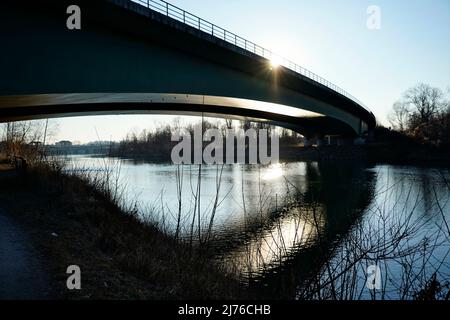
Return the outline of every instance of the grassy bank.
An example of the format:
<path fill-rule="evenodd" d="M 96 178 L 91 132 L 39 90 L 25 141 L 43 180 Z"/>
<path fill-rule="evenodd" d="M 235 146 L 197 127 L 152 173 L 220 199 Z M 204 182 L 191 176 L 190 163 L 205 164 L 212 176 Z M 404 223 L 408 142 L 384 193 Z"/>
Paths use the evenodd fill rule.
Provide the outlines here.
<path fill-rule="evenodd" d="M 142 220 L 132 204 L 127 210 L 115 186 L 113 174 L 88 175 L 79 169 L 76 174 L 64 173 L 55 161 L 51 166 L 35 165 L 20 171 L 9 169 L 4 163 L 0 176 L 0 209 L 15 218 L 31 236 L 34 244 L 44 256 L 43 260 L 54 283 L 56 298 L 71 299 L 218 299 L 262 298 L 318 300 L 361 299 L 368 277 L 366 266 L 380 263 L 384 268 L 382 286 L 373 296 L 365 295 L 374 299 L 448 299 L 450 285 L 440 269 L 447 264 L 447 255 L 435 257 L 436 250 L 447 250 L 449 235 L 446 211 L 447 196 L 440 197 L 435 192 L 436 230 L 424 232 L 431 216 L 417 215 L 415 209 L 421 201 L 421 194 L 413 197 L 404 204 L 390 183 L 377 192 L 366 173 L 354 175 L 340 166 L 320 169 L 324 183 L 316 185 L 303 193 L 287 180 L 287 184 L 291 187 L 278 211 L 273 211 L 261 201 L 258 215 L 253 218 L 244 211 L 246 229 L 237 232 L 251 231 L 254 227 L 256 237 L 248 237 L 218 265 L 211 257 L 219 251 L 216 246 L 208 246 L 207 238 L 198 236 L 203 240 L 201 247 L 178 239 L 163 232 L 160 225 Z M 66 287 L 68 265 L 79 265 L 82 273 L 82 291 L 69 291 Z M 236 280 L 257 269 L 258 274 L 252 274 L 245 286 Z M 372 201 L 375 191 L 385 199 L 382 205 Z M 146 212 L 150 216 L 159 217 L 156 208 Z M 326 176 L 331 172 L 339 172 L 335 179 Z M 293 230 L 298 241 L 289 237 Z M 226 237 L 213 240 L 226 243 Z M 446 178 L 442 175 L 442 183 L 448 186 Z M 340 182 L 337 189 L 335 184 L 337 178 Z M 196 220 L 188 221 L 194 227 Z"/>
<path fill-rule="evenodd" d="M 30 234 L 36 247 L 40 250 L 54 285 L 56 298 L 75 299 L 213 299 L 245 297 L 245 289 L 234 279 L 226 275 L 220 267 L 213 264 L 206 254 L 178 242 L 169 236 L 163 234 L 149 223 L 142 222 L 133 210 L 123 210 L 105 189 L 98 188 L 82 178 L 61 173 L 61 171 L 45 167 L 29 168 L 26 173 L 18 173 L 4 165 L 0 174 L 0 201 L 2 208 L 18 221 Z M 81 269 L 82 289 L 70 291 L 66 287 L 67 274 L 66 270 L 69 265 L 78 265 Z"/>

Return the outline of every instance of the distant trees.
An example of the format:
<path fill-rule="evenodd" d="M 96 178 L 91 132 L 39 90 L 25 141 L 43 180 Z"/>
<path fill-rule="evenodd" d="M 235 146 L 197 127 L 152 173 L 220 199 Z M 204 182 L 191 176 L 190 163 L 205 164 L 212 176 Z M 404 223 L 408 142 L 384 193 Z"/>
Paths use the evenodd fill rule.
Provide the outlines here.
<path fill-rule="evenodd" d="M 111 156 L 126 156 L 134 158 L 145 158 L 146 160 L 161 161 L 169 161 L 172 149 L 177 142 L 171 141 L 172 133 L 178 132 L 179 134 L 187 133 L 193 136 L 195 124 L 191 123 L 182 125 L 178 118 L 172 123 L 161 126 L 152 131 L 144 130 L 139 133 L 135 132 L 129 133 L 124 140 L 119 143 L 119 147 L 111 151 Z M 298 144 L 303 141 L 302 136 L 290 130 L 278 128 L 259 122 L 257 123 L 246 120 L 238 121 L 233 121 L 228 119 L 222 120 L 203 119 L 202 126 L 203 130 L 212 129 L 219 129 L 223 136 L 226 137 L 226 130 L 235 130 L 240 128 L 244 130 L 253 129 L 257 131 L 261 129 L 267 130 L 269 137 L 272 130 L 277 130 L 279 135 L 279 141 L 281 146 Z"/>
<path fill-rule="evenodd" d="M 0 151 L 10 156 L 23 156 L 27 155 L 37 147 L 42 146 L 48 141 L 50 137 L 53 137 L 58 129 L 56 124 L 54 122 L 50 123 L 44 120 L 38 120 L 34 121 L 27 121 L 6 123 L 2 125 L 2 130 L 0 130 L 0 140 L 2 147 Z"/>
<path fill-rule="evenodd" d="M 402 98 L 393 105 L 393 109 L 388 118 L 394 129 L 414 137 L 424 142 L 430 143 L 439 146 L 450 145 L 450 102 L 442 90 L 423 83 L 421 83 L 407 90 Z"/>

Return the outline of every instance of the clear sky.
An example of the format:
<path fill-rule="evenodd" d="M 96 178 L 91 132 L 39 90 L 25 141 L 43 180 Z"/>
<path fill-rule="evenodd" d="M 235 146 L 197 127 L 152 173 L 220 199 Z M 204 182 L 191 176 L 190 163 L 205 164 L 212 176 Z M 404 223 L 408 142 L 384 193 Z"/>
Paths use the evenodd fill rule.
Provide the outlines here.
<path fill-rule="evenodd" d="M 443 89 L 450 87 L 450 0 L 339 0 L 216 0 L 171 0 L 169 2 L 195 14 L 245 38 L 274 51 L 309 69 L 346 90 L 361 100 L 371 108 L 381 123 L 387 124 L 386 116 L 395 101 L 409 88 L 421 81 Z M 152 126 L 153 120 L 160 122 L 168 121 L 168 117 L 142 116 L 112 116 L 110 117 L 89 117 L 51 120 L 58 123 L 59 133 L 56 138 L 61 139 L 78 140 L 84 142 L 97 139 L 97 133 L 104 139 L 119 139 L 132 129 L 137 130 Z M 369 30 L 366 23 L 369 16 L 366 11 L 370 5 L 377 5 L 381 10 L 381 30 Z"/>

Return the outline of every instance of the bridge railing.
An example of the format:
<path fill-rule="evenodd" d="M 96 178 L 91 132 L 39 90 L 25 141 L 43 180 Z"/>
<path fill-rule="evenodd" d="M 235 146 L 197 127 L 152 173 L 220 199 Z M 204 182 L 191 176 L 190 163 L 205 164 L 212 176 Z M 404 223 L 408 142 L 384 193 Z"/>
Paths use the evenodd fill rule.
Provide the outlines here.
<path fill-rule="evenodd" d="M 352 100 L 370 112 L 370 109 L 358 99 L 343 89 L 311 71 L 271 51 L 216 25 L 167 2 L 162 0 L 131 0 L 134 2 L 144 6 L 152 10 L 190 26 L 243 49 L 274 62 L 295 72 L 315 81 Z"/>

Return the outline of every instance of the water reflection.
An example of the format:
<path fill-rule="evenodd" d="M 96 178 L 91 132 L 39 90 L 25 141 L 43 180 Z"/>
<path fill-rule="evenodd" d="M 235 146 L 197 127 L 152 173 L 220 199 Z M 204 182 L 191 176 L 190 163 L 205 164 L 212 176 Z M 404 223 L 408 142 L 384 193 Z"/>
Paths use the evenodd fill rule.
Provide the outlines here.
<path fill-rule="evenodd" d="M 228 268 L 239 271 L 240 274 L 244 275 L 248 278 L 253 278 L 260 276 L 282 264 L 298 251 L 314 245 L 318 235 L 326 224 L 323 215 L 323 208 L 319 207 L 315 213 L 316 217 L 316 221 L 310 216 L 305 208 L 295 208 L 291 209 L 278 218 L 271 224 L 257 232 L 252 234 L 250 238 L 240 245 L 220 256 L 220 259 L 225 261 Z"/>
<path fill-rule="evenodd" d="M 273 164 L 267 167 L 264 171 L 262 178 L 265 181 L 269 181 L 273 180 L 278 179 L 283 176 L 283 169 L 281 164 L 279 163 L 275 164 Z"/>
<path fill-rule="evenodd" d="M 250 289 L 259 295 L 268 298 L 276 298 L 295 299 L 297 295 L 297 287 L 321 267 L 331 254 L 328 250 L 332 243 L 339 242 L 361 218 L 365 209 L 370 205 L 374 195 L 376 174 L 366 170 L 362 164 L 328 163 L 306 163 L 303 167 L 303 179 L 288 179 L 291 187 L 295 189 L 295 197 L 299 200 L 298 204 L 284 215 L 277 217 L 272 226 L 257 233 L 251 241 L 243 243 L 241 247 L 232 250 L 231 260 L 238 261 L 238 269 L 250 271 Z"/>
<path fill-rule="evenodd" d="M 86 157 L 72 157 L 74 168 L 86 167 L 100 170 L 107 160 L 120 176 L 120 183 L 125 186 L 125 201 L 129 203 L 139 202 L 142 215 L 149 214 L 157 221 L 164 220 L 164 228 L 169 232 L 175 231 L 179 200 L 181 201 L 182 223 L 181 229 L 184 236 L 189 236 L 195 214 L 200 212 L 202 219 L 200 226 L 202 233 L 208 231 L 208 225 L 214 213 L 211 241 L 217 260 L 225 263 L 229 270 L 237 270 L 246 277 L 242 278 L 258 297 L 296 299 L 299 295 L 299 289 L 324 267 L 325 262 L 342 259 L 337 253 L 356 230 L 369 230 L 374 233 L 382 233 L 378 213 L 386 212 L 386 220 L 393 224 L 403 224 L 408 211 L 413 213 L 412 219 L 423 218 L 420 232 L 425 235 L 435 233 L 437 227 L 443 226 L 442 213 L 450 220 L 449 190 L 439 177 L 444 174 L 450 181 L 450 171 L 406 167 L 384 166 L 368 167 L 362 163 L 299 162 L 283 163 L 266 167 L 256 166 L 227 165 L 222 168 L 215 166 L 203 166 L 200 173 L 197 166 L 185 166 L 178 171 L 175 166 L 114 159 L 97 159 Z M 450 270 L 448 245 L 437 248 L 435 261 L 444 259 L 445 273 Z M 201 205 L 193 201 L 199 175 L 201 179 Z M 177 179 L 183 180 L 181 199 L 177 198 Z M 389 266 L 392 279 L 401 272 L 400 268 Z M 221 183 L 218 194 L 217 184 Z M 365 282 L 358 280 L 363 287 Z"/>

